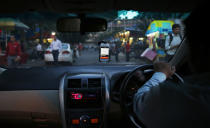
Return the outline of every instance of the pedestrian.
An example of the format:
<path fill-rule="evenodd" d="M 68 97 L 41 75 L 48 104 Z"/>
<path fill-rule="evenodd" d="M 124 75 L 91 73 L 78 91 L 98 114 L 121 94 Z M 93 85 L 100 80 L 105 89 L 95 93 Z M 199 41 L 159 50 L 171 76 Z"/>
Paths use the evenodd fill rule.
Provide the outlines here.
<path fill-rule="evenodd" d="M 116 45 L 113 41 L 110 46 L 111 53 L 109 54 L 114 55 L 115 55 L 115 49 Z"/>
<path fill-rule="evenodd" d="M 81 53 L 83 49 L 83 47 L 82 43 L 79 43 L 78 47 L 79 53 L 80 57 L 81 55 Z"/>
<path fill-rule="evenodd" d="M 140 47 L 142 42 L 139 40 L 138 40 L 134 43 L 134 47 L 135 59 L 139 59 L 140 55 L 140 53 L 141 47 Z"/>
<path fill-rule="evenodd" d="M 115 53 L 115 58 L 116 62 L 119 62 L 119 58 L 120 48 L 118 44 L 115 45 L 115 51 L 114 49 Z"/>
<path fill-rule="evenodd" d="M 129 55 L 131 50 L 129 42 L 129 40 L 126 44 L 125 48 L 126 54 L 126 61 L 128 62 L 130 60 L 130 56 Z"/>
<path fill-rule="evenodd" d="M 36 47 L 37 57 L 38 59 L 42 59 L 42 53 L 43 51 L 42 46 L 39 42 Z"/>
<path fill-rule="evenodd" d="M 171 60 L 171 59 L 174 55 L 182 40 L 182 37 L 180 33 L 180 25 L 178 24 L 174 24 L 172 27 L 172 33 L 169 34 L 166 38 L 165 45 L 165 49 L 167 53 L 165 60 L 167 61 Z"/>
<path fill-rule="evenodd" d="M 157 39 L 156 42 L 157 40 L 157 44 L 160 49 L 165 49 L 165 43 L 164 34 L 161 33 Z"/>
<path fill-rule="evenodd" d="M 18 43 L 20 44 L 21 48 L 21 57 L 20 64 L 25 64 L 27 62 L 28 58 L 29 55 L 27 54 L 25 49 L 24 40 L 19 40 Z"/>
<path fill-rule="evenodd" d="M 23 54 L 25 51 L 24 41 L 23 40 L 19 40 L 19 44 L 21 45 L 21 50 Z"/>
<path fill-rule="evenodd" d="M 10 40 L 7 45 L 6 50 L 6 54 L 8 67 L 10 67 L 10 68 L 14 67 L 18 65 L 21 58 L 21 53 L 22 55 L 21 49 L 21 45 L 16 41 L 15 36 L 11 36 L 10 39 Z"/>
<path fill-rule="evenodd" d="M 55 35 L 52 44 L 51 42 L 51 47 L 54 61 L 55 64 L 58 64 L 58 59 L 59 53 L 62 47 L 62 44 L 60 40 L 56 38 L 58 37 L 56 36 Z"/>

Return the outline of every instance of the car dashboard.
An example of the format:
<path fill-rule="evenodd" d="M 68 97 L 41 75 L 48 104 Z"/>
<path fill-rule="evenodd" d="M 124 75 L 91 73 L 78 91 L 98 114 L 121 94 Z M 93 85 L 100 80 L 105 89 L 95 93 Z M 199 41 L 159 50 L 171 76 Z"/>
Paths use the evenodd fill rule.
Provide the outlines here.
<path fill-rule="evenodd" d="M 128 73 L 137 67 L 137 65 L 129 65 L 125 66 L 75 66 L 41 67 L 9 69 L 3 72 L 0 76 L 0 125 L 7 127 L 21 127 L 25 126 L 36 127 L 44 127 L 83 128 L 95 128 L 110 127 L 108 122 L 121 117 L 121 112 L 119 102 L 119 89 L 122 81 Z"/>

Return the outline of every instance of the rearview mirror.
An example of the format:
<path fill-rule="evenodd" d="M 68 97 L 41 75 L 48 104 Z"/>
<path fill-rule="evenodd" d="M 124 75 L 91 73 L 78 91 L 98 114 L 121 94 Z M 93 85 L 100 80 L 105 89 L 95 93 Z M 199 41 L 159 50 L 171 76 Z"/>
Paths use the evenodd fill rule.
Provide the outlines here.
<path fill-rule="evenodd" d="M 58 19 L 57 24 L 57 31 L 60 32 L 95 32 L 106 31 L 107 27 L 107 21 L 105 19 L 95 18 L 86 18 L 82 19 L 74 17 L 68 17 L 64 18 Z"/>

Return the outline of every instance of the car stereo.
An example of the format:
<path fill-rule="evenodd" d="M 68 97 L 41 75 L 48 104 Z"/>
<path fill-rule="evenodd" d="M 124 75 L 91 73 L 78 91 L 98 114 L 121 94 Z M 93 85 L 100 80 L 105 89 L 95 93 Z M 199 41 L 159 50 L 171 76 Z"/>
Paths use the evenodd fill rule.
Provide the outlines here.
<path fill-rule="evenodd" d="M 106 118 L 105 114 L 108 108 L 108 95 L 109 97 L 107 82 L 108 84 L 108 79 L 105 74 L 101 73 L 90 73 L 86 74 L 72 74 L 68 76 L 63 80 L 64 82 L 63 86 L 60 86 L 60 91 L 61 111 L 63 124 L 67 127 L 76 128 L 103 128 L 105 123 Z"/>
<path fill-rule="evenodd" d="M 80 88 L 80 90 L 76 90 L 72 89 L 71 91 L 68 91 L 67 98 L 66 96 L 68 102 L 67 105 L 68 103 L 68 108 L 90 108 L 95 107 L 93 108 L 102 107 L 103 105 L 103 97 L 101 91 L 101 89 L 94 89 L 90 90 L 86 89 L 81 90 Z"/>

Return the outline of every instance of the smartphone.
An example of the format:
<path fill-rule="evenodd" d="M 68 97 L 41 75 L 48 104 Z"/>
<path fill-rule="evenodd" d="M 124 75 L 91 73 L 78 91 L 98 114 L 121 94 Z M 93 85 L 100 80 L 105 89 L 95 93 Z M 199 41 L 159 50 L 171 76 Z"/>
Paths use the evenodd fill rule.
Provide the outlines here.
<path fill-rule="evenodd" d="M 100 53 L 99 60 L 101 62 L 108 62 L 110 60 L 110 56 L 109 53 L 110 55 L 109 51 L 109 47 L 100 47 L 100 51 L 99 49 Z"/>

